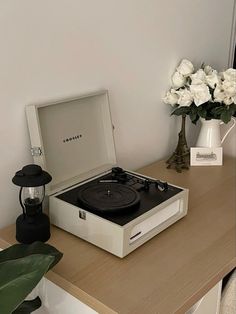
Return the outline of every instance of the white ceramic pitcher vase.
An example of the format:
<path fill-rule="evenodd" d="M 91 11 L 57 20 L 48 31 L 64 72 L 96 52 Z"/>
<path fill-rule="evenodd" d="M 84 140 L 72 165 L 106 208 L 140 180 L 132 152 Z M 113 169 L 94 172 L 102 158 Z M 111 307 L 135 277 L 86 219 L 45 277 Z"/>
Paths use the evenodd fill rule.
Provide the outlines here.
<path fill-rule="evenodd" d="M 220 126 L 225 123 L 220 120 L 216 119 L 206 120 L 201 118 L 201 127 L 200 131 L 196 145 L 198 147 L 221 147 L 226 138 L 235 125 L 236 123 L 236 119 L 232 117 L 231 120 L 232 124 L 226 132 L 224 136 L 221 139 Z"/>

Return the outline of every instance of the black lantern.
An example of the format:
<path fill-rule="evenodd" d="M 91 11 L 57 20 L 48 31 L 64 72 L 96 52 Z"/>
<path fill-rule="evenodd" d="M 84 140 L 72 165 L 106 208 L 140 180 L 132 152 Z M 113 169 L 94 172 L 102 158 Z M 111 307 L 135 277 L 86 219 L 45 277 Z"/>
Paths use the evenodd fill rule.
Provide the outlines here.
<path fill-rule="evenodd" d="M 19 242 L 27 244 L 33 243 L 35 241 L 39 241 L 46 242 L 50 237 L 50 224 L 49 217 L 42 212 L 42 203 L 44 199 L 45 195 L 45 185 L 51 181 L 52 177 L 38 165 L 30 164 L 31 165 L 24 166 L 21 170 L 16 172 L 15 176 L 13 177 L 12 181 L 15 185 L 20 186 L 19 199 L 23 212 L 16 220 L 16 238 Z"/>

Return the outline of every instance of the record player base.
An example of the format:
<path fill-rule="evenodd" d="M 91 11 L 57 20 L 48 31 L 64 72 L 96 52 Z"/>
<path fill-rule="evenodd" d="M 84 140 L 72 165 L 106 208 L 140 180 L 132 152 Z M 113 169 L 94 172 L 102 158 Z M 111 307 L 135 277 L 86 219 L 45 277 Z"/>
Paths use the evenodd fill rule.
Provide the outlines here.
<path fill-rule="evenodd" d="M 77 207 L 61 200 L 52 195 L 49 199 L 50 205 L 50 217 L 51 223 L 109 252 L 121 258 L 123 258 L 137 248 L 162 231 L 183 217 L 187 214 L 188 194 L 188 190 L 184 189 L 184 190 L 161 204 L 157 206 L 123 226 L 114 223 L 85 210 Z"/>

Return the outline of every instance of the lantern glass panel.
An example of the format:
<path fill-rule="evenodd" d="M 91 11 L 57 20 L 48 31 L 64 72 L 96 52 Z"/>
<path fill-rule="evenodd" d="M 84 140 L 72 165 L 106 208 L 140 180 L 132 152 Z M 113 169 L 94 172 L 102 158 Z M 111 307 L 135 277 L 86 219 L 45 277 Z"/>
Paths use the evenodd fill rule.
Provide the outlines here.
<path fill-rule="evenodd" d="M 44 186 L 38 186 L 36 187 L 23 187 L 22 192 L 22 200 L 23 204 L 27 206 L 27 205 L 32 206 L 42 203 L 44 196 Z"/>

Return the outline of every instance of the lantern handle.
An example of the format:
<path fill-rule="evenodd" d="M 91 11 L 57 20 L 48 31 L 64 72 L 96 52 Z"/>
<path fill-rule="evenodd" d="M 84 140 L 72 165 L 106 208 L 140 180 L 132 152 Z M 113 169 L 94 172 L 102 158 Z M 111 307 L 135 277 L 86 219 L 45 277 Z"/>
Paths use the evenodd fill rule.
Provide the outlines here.
<path fill-rule="evenodd" d="M 20 188 L 19 197 L 19 201 L 21 206 L 23 210 L 23 212 L 24 218 L 26 214 L 24 204 L 23 206 L 22 199 L 22 193 L 23 187 Z"/>
<path fill-rule="evenodd" d="M 41 203 L 43 203 L 43 202 L 45 198 L 45 185 L 43 185 L 43 198 Z"/>

